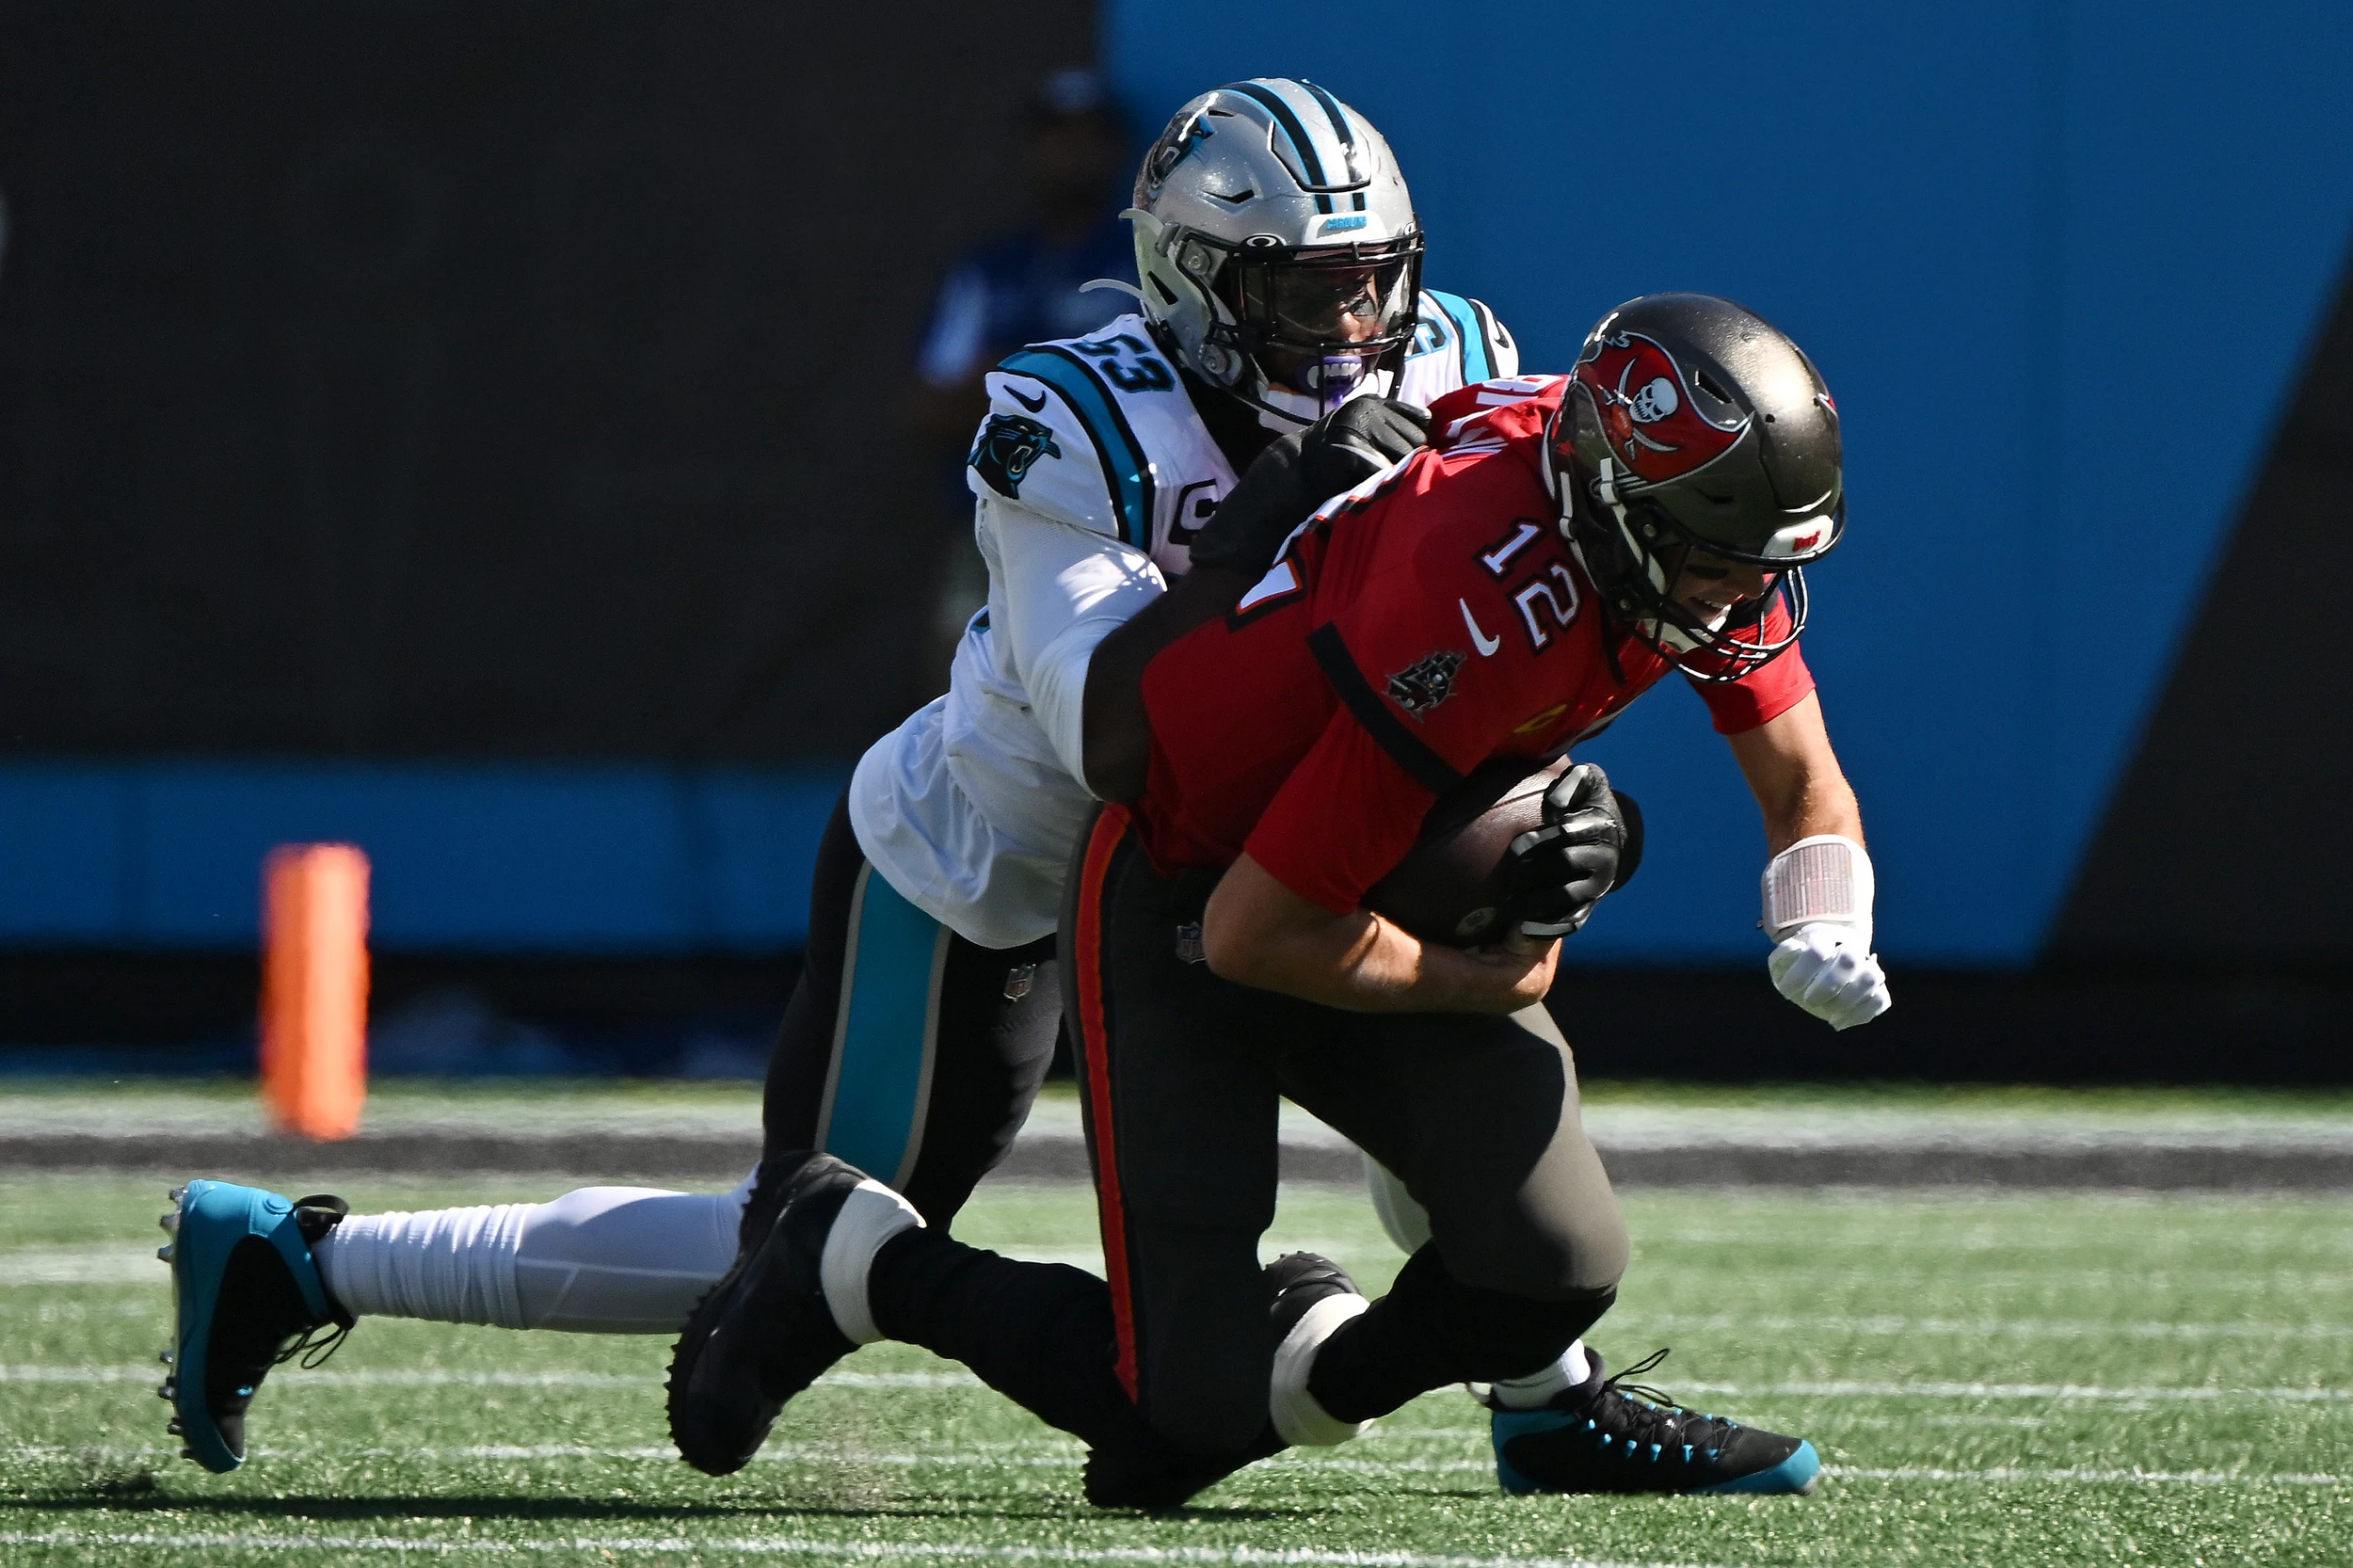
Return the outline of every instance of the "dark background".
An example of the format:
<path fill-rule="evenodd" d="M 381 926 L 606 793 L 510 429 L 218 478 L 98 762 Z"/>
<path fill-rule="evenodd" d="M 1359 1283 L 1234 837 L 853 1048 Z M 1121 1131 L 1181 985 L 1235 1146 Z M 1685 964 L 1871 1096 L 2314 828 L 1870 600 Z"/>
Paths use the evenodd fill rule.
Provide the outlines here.
<path fill-rule="evenodd" d="M 1019 29 L 990 7 L 896 6 L 888 39 L 856 8 L 597 1 L 325 7 L 245 0 L 233 6 L 12 5 L 0 33 L 0 171 L 14 232 L 0 287 L 0 743 L 24 753 L 786 760 L 850 757 L 938 687 L 927 635 L 935 568 L 899 436 L 908 357 L 936 278 L 952 253 L 1018 215 L 1007 177 L 1014 103 L 1044 67 L 1092 56 L 1091 7 L 1028 5 Z"/>

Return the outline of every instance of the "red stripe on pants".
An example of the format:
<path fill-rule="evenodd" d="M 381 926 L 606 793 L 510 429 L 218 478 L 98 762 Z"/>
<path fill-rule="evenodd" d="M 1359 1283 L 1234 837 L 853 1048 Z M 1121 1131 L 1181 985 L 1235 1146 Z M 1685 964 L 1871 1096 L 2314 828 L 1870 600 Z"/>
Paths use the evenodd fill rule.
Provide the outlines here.
<path fill-rule="evenodd" d="M 1119 1182 L 1101 970 L 1101 899 L 1111 862 L 1129 826 L 1130 815 L 1124 807 L 1112 803 L 1100 809 L 1090 834 L 1075 901 L 1074 964 L 1082 1047 L 1079 1059 L 1086 1080 L 1102 1242 L 1117 1341 L 1115 1374 L 1131 1400 L 1138 1397 L 1138 1352 L 1121 1190 Z"/>

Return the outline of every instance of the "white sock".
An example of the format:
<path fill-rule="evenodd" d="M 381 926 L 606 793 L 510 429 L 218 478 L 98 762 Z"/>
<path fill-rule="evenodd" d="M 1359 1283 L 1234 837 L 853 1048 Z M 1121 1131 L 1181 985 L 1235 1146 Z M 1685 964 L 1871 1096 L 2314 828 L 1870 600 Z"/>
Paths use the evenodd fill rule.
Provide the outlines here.
<path fill-rule="evenodd" d="M 728 1193 L 693 1194 L 623 1187 L 581 1188 L 550 1203 L 349 1216 L 313 1248 L 328 1288 L 354 1314 L 571 1332 L 662 1334 L 677 1332 L 696 1300 L 731 1266 L 751 1176 Z"/>
<path fill-rule="evenodd" d="M 1581 1340 L 1573 1343 L 1555 1363 L 1527 1376 L 1495 1382 L 1492 1385 L 1494 1402 L 1506 1409 L 1533 1409 L 1547 1403 L 1555 1395 L 1582 1384 L 1590 1375 L 1589 1366 Z"/>
<path fill-rule="evenodd" d="M 503 1205 L 425 1211 L 347 1216 L 312 1247 L 327 1288 L 348 1311 L 360 1316 L 392 1316 L 516 1328 L 526 1326 L 515 1282 L 514 1256 L 533 1205 Z"/>
<path fill-rule="evenodd" d="M 868 1274 L 876 1254 L 887 1240 L 905 1229 L 923 1226 L 925 1222 L 902 1195 L 869 1176 L 850 1192 L 828 1233 L 821 1258 L 820 1278 L 829 1310 L 843 1336 L 859 1345 L 876 1342 L 886 1337 L 872 1319 L 868 1293 Z"/>
<path fill-rule="evenodd" d="M 1270 1388 L 1269 1410 L 1273 1426 L 1287 1443 L 1295 1447 L 1329 1447 L 1353 1439 L 1371 1425 L 1370 1421 L 1341 1421 L 1325 1411 L 1307 1386 L 1317 1352 L 1336 1329 L 1369 1309 L 1369 1300 L 1355 1293 L 1326 1296 L 1309 1307 L 1277 1348 Z"/>

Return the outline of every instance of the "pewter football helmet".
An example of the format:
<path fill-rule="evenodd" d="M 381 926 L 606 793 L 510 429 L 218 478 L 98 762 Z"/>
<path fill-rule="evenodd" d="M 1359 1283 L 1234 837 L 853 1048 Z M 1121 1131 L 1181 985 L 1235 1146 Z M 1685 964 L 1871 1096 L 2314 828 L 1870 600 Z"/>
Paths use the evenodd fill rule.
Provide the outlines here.
<path fill-rule="evenodd" d="M 1699 294 L 1660 294 L 1629 300 L 1603 318 L 1589 334 L 1546 439 L 1564 533 L 1614 616 L 1696 680 L 1737 680 L 1795 645 L 1808 614 L 1802 568 L 1826 556 L 1844 535 L 1842 437 L 1836 408 L 1817 370 L 1795 344 L 1760 317 L 1729 300 Z M 1703 622 L 1673 597 L 1678 574 L 1693 551 L 1766 569 L 1769 592 L 1721 618 Z M 1786 606 L 1786 630 L 1769 636 L 1764 624 L 1776 598 Z"/>
<path fill-rule="evenodd" d="M 1143 310 L 1170 352 L 1201 378 L 1262 409 L 1306 424 L 1362 391 L 1386 392 L 1416 328 L 1423 237 L 1397 162 L 1381 133 L 1321 88 L 1289 78 L 1259 78 L 1225 86 L 1180 107 L 1142 164 L 1128 217 L 1133 228 Z"/>

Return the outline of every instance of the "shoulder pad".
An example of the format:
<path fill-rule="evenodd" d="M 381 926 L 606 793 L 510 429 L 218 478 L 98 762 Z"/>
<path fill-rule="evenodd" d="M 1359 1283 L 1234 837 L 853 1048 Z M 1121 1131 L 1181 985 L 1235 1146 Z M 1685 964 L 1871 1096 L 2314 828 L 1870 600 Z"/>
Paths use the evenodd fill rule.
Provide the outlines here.
<path fill-rule="evenodd" d="M 1519 366 L 1516 344 L 1488 306 L 1472 298 L 1426 289 L 1420 296 L 1418 328 L 1405 361 L 1401 392 L 1408 400 L 1427 403 L 1455 388 L 1515 375 Z"/>
<path fill-rule="evenodd" d="M 975 497 L 1007 499 L 1040 514 L 1091 531 L 1118 536 L 1120 530 L 1096 448 L 1083 422 L 1049 382 L 1032 373 L 1000 367 L 984 377 L 991 404 L 967 459 L 966 483 Z"/>
<path fill-rule="evenodd" d="M 1559 401 L 1566 377 L 1549 376 L 1497 379 L 1455 391 L 1437 400 L 1432 407 L 1431 446 L 1451 455 L 1466 455 L 1482 451 L 1499 451 L 1513 440 L 1540 435 Z"/>
<path fill-rule="evenodd" d="M 1174 378 L 1148 350 L 1126 357 L 1116 347 L 1121 340 L 1098 333 L 1084 339 L 1032 344 L 1006 358 L 987 378 L 993 408 L 970 458 L 967 481 L 977 495 L 992 490 L 1048 515 L 1116 536 L 1142 551 L 1151 549 L 1155 498 L 1154 467 L 1106 376 L 1148 366 L 1173 386 Z M 1058 449 L 1050 468 L 1041 456 L 1029 459 L 1013 490 L 999 483 L 993 438 L 1011 450 L 1034 445 L 1042 435 Z M 1108 354 L 1096 340 L 1113 345 Z"/>

